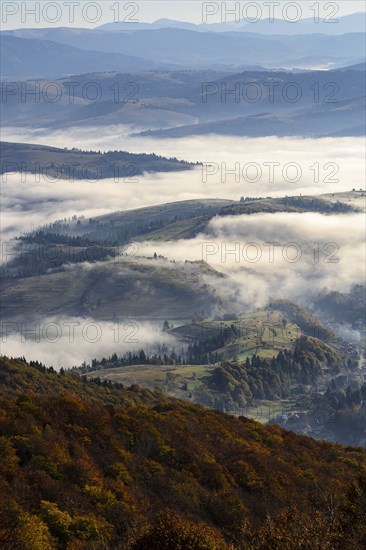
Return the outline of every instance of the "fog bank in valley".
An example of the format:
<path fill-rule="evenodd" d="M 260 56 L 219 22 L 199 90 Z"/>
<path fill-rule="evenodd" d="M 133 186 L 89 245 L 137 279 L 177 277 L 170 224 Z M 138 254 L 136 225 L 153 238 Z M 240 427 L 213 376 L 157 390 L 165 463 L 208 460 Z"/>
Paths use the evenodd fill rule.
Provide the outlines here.
<path fill-rule="evenodd" d="M 90 217 L 104 214 L 111 211 L 137 208 L 154 204 L 196 198 L 225 198 L 237 200 L 242 196 L 261 197 L 336 192 L 360 188 L 365 178 L 363 159 L 364 138 L 299 139 L 270 137 L 254 139 L 218 136 L 209 136 L 184 139 L 157 140 L 146 138 L 132 138 L 120 135 L 120 127 L 76 129 L 69 133 L 60 131 L 50 134 L 40 130 L 25 130 L 5 128 L 3 134 L 4 140 L 44 144 L 61 147 L 76 147 L 87 150 L 125 150 L 135 153 L 145 152 L 183 159 L 202 162 L 203 166 L 190 171 L 174 173 L 149 174 L 118 180 L 83 181 L 53 180 L 48 177 L 25 174 L 7 174 L 2 176 L 3 236 L 10 237 L 31 230 L 43 224 L 74 215 Z"/>
<path fill-rule="evenodd" d="M 209 223 L 205 232 L 192 239 L 167 242 L 151 242 L 139 243 L 139 254 L 144 255 L 161 254 L 169 259 L 194 261 L 203 260 L 230 277 L 217 283 L 224 297 L 238 303 L 239 310 L 243 305 L 247 307 L 264 306 L 270 298 L 288 298 L 301 303 L 309 303 L 324 289 L 348 292 L 353 284 L 364 284 L 365 274 L 364 214 L 326 215 L 315 213 L 278 213 L 274 214 L 260 214 L 225 217 L 216 217 Z"/>
<path fill-rule="evenodd" d="M 142 349 L 151 353 L 157 350 L 159 345 L 166 345 L 170 348 L 177 344 L 173 336 L 162 332 L 162 327 L 156 324 L 128 319 L 116 323 L 99 321 L 89 318 L 76 317 L 72 318 L 60 317 L 48 317 L 35 322 L 17 323 L 3 323 L 2 346 L 2 354 L 18 358 L 20 352 L 28 360 L 37 360 L 47 365 L 58 369 L 64 367 L 80 366 L 83 362 L 90 363 L 93 358 L 108 357 L 115 353 L 120 356 L 129 351 L 133 352 Z"/>

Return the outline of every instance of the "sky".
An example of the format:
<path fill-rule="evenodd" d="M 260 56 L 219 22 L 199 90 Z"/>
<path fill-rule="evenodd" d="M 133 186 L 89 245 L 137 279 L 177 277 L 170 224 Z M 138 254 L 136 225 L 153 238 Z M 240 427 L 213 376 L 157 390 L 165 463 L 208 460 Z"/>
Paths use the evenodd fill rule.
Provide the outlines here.
<path fill-rule="evenodd" d="M 232 19 L 236 20 L 244 17 L 253 18 L 269 18 L 271 9 L 276 19 L 286 18 L 286 13 L 293 17 L 294 10 L 304 18 L 314 17 L 314 6 L 319 6 L 319 14 L 320 18 L 343 16 L 352 13 L 365 11 L 365 2 L 360 0 L 339 0 L 333 3 L 326 0 L 299 0 L 295 2 L 290 2 L 286 0 L 254 1 L 230 1 L 226 2 L 216 1 L 207 2 L 199 0 L 138 0 L 134 1 L 108 0 L 91 1 L 87 0 L 59 0 L 55 1 L 43 0 L 34 1 L 12 0 L 3 0 L 1 4 L 1 30 L 8 30 L 18 28 L 53 27 L 65 26 L 80 27 L 96 27 L 103 24 L 117 21 L 152 22 L 161 18 L 165 18 L 197 23 L 218 23 Z M 234 15 L 229 14 L 234 9 Z"/>

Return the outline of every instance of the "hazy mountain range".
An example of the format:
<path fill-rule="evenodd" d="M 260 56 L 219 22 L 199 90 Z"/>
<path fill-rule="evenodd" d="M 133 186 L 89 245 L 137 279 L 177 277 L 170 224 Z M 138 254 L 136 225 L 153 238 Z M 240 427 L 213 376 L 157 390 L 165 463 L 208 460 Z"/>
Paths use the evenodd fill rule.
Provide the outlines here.
<path fill-rule="evenodd" d="M 365 134 L 365 126 L 361 123 L 364 110 L 365 97 L 357 99 L 339 102 L 335 105 L 323 105 L 297 111 L 292 113 L 274 114 L 270 112 L 214 122 L 183 126 L 170 129 L 142 132 L 139 135 L 166 138 L 180 138 L 195 135 L 215 134 L 260 137 L 271 135 L 284 136 L 325 137 L 334 135 L 353 136 L 360 136 Z"/>
<path fill-rule="evenodd" d="M 249 22 L 244 19 L 236 21 L 231 21 L 219 23 L 210 23 L 210 22 L 198 24 L 163 18 L 151 23 L 140 23 L 118 22 L 101 25 L 98 29 L 114 31 L 117 30 L 139 30 L 169 28 L 176 28 L 189 30 L 193 30 L 197 32 L 227 32 L 231 31 L 244 32 L 253 32 L 263 34 L 282 34 L 286 35 L 303 34 L 314 34 L 318 33 L 327 34 L 344 34 L 350 32 L 365 32 L 365 21 L 363 13 L 356 13 L 341 17 L 333 16 L 329 12 L 317 22 L 312 18 L 306 18 L 296 21 L 296 25 L 292 22 L 281 19 L 264 19 L 253 22 Z"/>
<path fill-rule="evenodd" d="M 362 125 L 365 91 L 365 64 L 361 64 L 340 70 L 295 72 L 254 70 L 235 73 L 224 71 L 165 71 L 90 73 L 55 80 L 51 84 L 46 80 L 6 83 L 0 84 L 2 97 L 7 99 L 0 106 L 3 126 L 43 128 L 67 128 L 75 126 L 125 125 L 130 133 L 146 132 L 150 135 L 161 137 L 176 137 L 213 133 L 256 136 L 283 135 L 326 136 L 340 132 L 344 135 L 359 135 L 363 133 Z M 99 97 L 94 101 L 90 101 L 84 92 L 92 82 L 92 93 L 99 92 Z M 39 99 L 35 97 L 26 91 L 39 90 Z"/>
<path fill-rule="evenodd" d="M 309 35 L 268 35 L 250 32 L 240 33 L 232 31 L 227 32 L 200 32 L 178 28 L 150 28 L 143 30 L 120 30 L 60 28 L 8 30 L 2 33 L 1 55 L 3 79 L 26 78 L 48 78 L 88 72 L 94 67 L 103 70 L 129 71 L 134 63 L 134 70 L 154 69 L 158 67 L 168 69 L 217 69 L 240 70 L 247 66 L 262 66 L 270 68 L 302 69 L 331 68 L 363 62 L 365 57 L 365 41 L 363 32 L 355 32 L 338 35 L 316 34 L 309 39 Z"/>

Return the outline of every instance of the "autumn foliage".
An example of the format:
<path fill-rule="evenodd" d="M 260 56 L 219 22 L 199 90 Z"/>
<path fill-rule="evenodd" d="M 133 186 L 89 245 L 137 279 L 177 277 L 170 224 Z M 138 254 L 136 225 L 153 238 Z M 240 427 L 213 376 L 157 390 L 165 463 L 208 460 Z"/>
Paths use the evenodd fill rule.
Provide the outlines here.
<path fill-rule="evenodd" d="M 129 389 L 87 382 L 74 373 L 57 374 L 37 364 L 27 365 L 24 361 L 2 358 L 0 369 L 0 548 L 9 550 L 98 549 L 160 550 L 291 549 L 354 549 L 366 547 L 366 452 L 362 449 L 321 442 L 286 431 L 277 426 L 266 427 L 245 418 L 237 418 L 177 400 L 135 386 Z"/>

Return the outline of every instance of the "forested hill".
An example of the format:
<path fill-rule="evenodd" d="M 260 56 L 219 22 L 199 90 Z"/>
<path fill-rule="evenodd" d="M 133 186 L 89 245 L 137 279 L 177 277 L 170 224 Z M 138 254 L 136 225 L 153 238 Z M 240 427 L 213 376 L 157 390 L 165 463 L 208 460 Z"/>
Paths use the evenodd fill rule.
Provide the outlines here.
<path fill-rule="evenodd" d="M 32 173 L 47 179 L 67 179 L 71 181 L 78 179 L 94 181 L 106 178 L 112 178 L 116 181 L 129 180 L 133 182 L 134 177 L 145 172 L 166 172 L 187 170 L 193 168 L 195 164 L 173 158 L 168 158 L 153 154 L 135 154 L 117 150 L 108 152 L 86 151 L 78 149 L 64 149 L 33 144 L 14 143 L 2 141 L 0 145 L 0 154 L 1 158 L 0 173 L 13 172 Z"/>
<path fill-rule="evenodd" d="M 366 452 L 361 449 L 320 442 L 285 431 L 277 426 L 266 427 L 245 418 L 236 418 L 181 401 L 167 400 L 164 396 L 135 386 L 129 389 L 83 380 L 74 371 L 58 374 L 37 364 L 3 358 L 0 364 L 0 548 L 26 550 L 35 549 L 170 549 L 204 550 L 247 549 L 360 549 L 366 547 Z"/>

